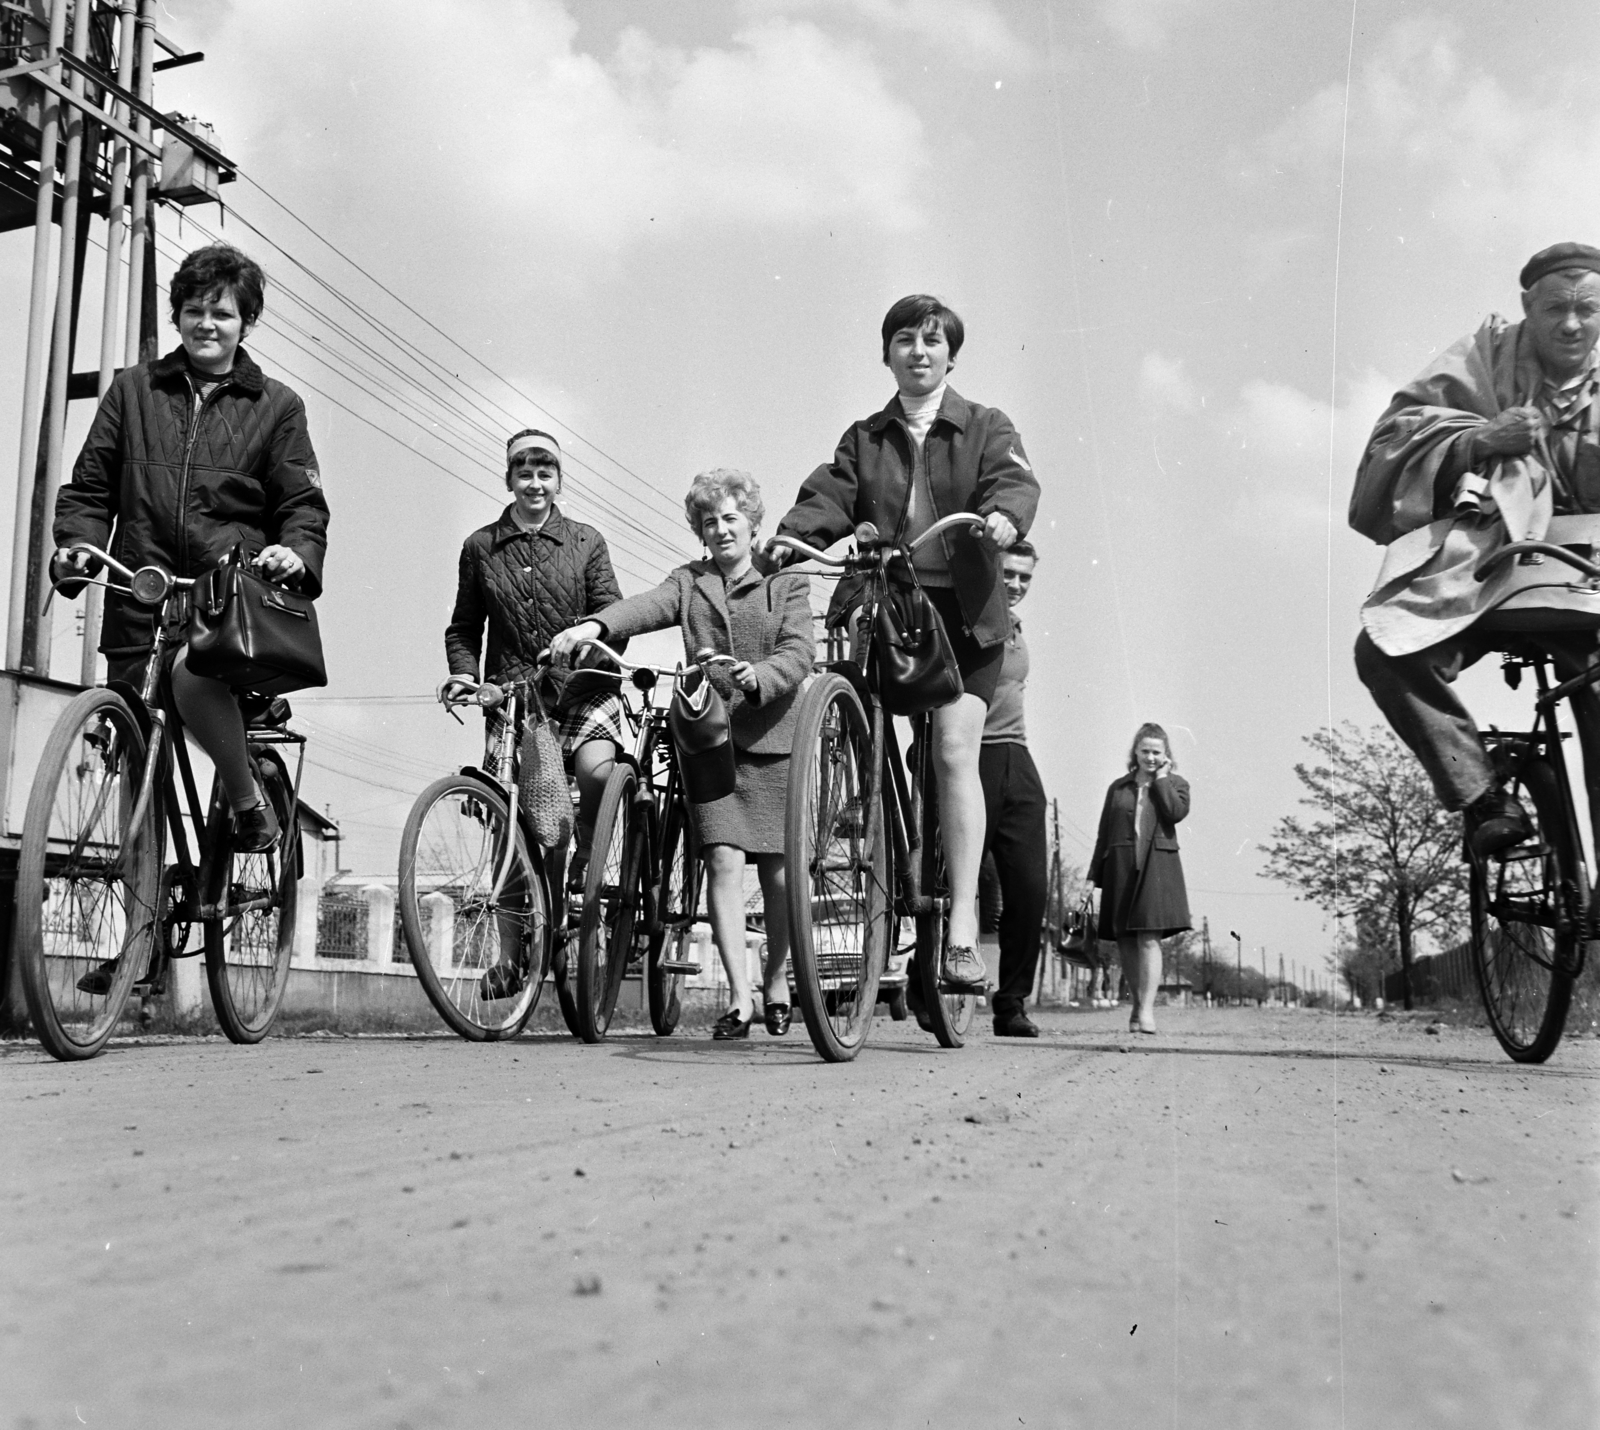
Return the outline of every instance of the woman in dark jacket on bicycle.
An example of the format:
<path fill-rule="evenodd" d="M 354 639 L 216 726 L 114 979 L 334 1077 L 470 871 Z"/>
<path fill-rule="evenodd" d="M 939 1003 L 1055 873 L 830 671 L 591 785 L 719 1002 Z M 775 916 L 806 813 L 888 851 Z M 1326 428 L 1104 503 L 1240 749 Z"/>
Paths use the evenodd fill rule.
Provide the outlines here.
<path fill-rule="evenodd" d="M 1012 628 L 1001 572 L 1001 554 L 1030 529 L 1041 492 L 1015 428 L 1005 413 L 962 398 L 946 381 L 965 339 L 961 319 L 935 296 L 914 294 L 895 302 L 881 323 L 882 358 L 899 390 L 881 411 L 852 425 L 841 438 L 831 462 L 814 470 L 776 530 L 823 549 L 849 535 L 860 523 L 872 522 L 883 539 L 915 539 L 940 519 L 962 511 L 984 518 L 982 528 L 945 534 L 916 554 L 917 575 L 943 622 L 961 672 L 965 691 L 955 702 L 933 712 L 933 755 L 937 777 L 941 834 L 951 886 L 948 945 L 942 972 L 950 982 L 977 987 L 987 976 L 977 945 L 976 897 L 987 811 L 979 771 L 982 734 Z M 767 559 L 791 559 L 780 547 Z"/>
<path fill-rule="evenodd" d="M 788 926 L 784 871 L 784 832 L 790 750 L 798 693 L 813 665 L 815 646 L 807 576 L 764 577 L 752 564 L 752 544 L 764 513 L 759 486 L 743 471 L 718 469 L 697 475 L 684 502 L 689 524 L 705 543 L 711 557 L 678 567 L 654 590 L 611 606 L 557 638 L 551 652 L 564 658 L 584 639 L 616 640 L 678 624 L 689 660 L 706 650 L 734 658 L 734 665 L 711 666 L 712 680 L 727 701 L 738 781 L 733 794 L 694 806 L 696 837 L 708 872 L 707 901 L 713 933 L 729 982 L 731 1004 L 713 1030 L 716 1040 L 747 1038 L 756 1008 L 746 965 L 744 874 L 747 856 L 755 860 L 763 895 L 767 952 L 764 974 L 764 1022 L 769 1033 L 781 1037 L 791 1025 L 787 978 Z"/>
<path fill-rule="evenodd" d="M 538 674 L 537 658 L 561 630 L 621 598 L 605 538 L 596 528 L 566 518 L 554 501 L 562 488 L 562 454 L 555 438 L 530 428 L 508 439 L 506 483 L 514 498 L 496 522 L 472 532 L 461 548 L 456 603 L 445 636 L 450 675 L 441 688 L 441 698 L 456 682 L 477 683 L 481 657 L 484 678 L 494 683 L 524 679 Z M 575 853 L 570 880 L 581 878 L 601 794 L 625 738 L 619 676 L 599 670 L 551 671 L 559 696 L 557 707 L 564 755 L 579 789 Z"/>
<path fill-rule="evenodd" d="M 301 399 L 289 387 L 265 376 L 241 345 L 263 310 L 265 278 L 259 265 L 231 246 L 218 244 L 188 254 L 170 283 L 170 308 L 182 346 L 154 362 L 127 368 L 116 377 L 97 412 L 69 482 L 59 492 L 54 527 L 56 572 L 93 570 L 88 558 L 70 559 L 67 548 L 79 542 L 100 547 L 131 568 L 154 563 L 181 577 L 196 577 L 218 565 L 238 546 L 264 575 L 319 595 L 329 513 Z M 172 661 L 172 691 L 184 724 L 212 760 L 235 817 L 233 845 L 243 851 L 267 850 L 278 838 L 277 819 L 258 786 L 248 756 L 243 718 L 231 687 L 188 670 L 184 647 Z M 140 684 L 156 636 L 154 611 L 109 591 L 100 648 L 108 659 L 108 680 Z"/>

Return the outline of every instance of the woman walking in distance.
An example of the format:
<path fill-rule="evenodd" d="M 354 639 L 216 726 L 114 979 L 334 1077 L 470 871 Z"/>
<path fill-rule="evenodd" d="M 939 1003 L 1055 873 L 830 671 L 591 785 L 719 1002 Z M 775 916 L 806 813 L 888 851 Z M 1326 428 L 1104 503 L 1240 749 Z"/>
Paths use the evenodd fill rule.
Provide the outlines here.
<path fill-rule="evenodd" d="M 1128 757 L 1128 772 L 1109 786 L 1101 814 L 1095 850 L 1088 871 L 1090 881 L 1101 889 L 1098 937 L 1118 944 L 1124 976 L 1134 997 L 1129 1031 L 1154 1034 L 1154 1003 L 1162 970 L 1161 939 L 1192 927 L 1175 829 L 1190 810 L 1189 783 L 1176 773 L 1168 736 L 1160 724 L 1146 723 L 1137 730 Z"/>
<path fill-rule="evenodd" d="M 785 813 L 795 705 L 801 684 L 812 669 L 815 647 L 807 576 L 795 574 L 765 577 L 752 565 L 752 543 L 765 512 L 758 485 L 743 471 L 717 469 L 697 475 L 684 502 L 689 523 L 711 555 L 677 568 L 654 590 L 612 605 L 557 637 L 551 651 L 562 660 L 584 639 L 616 640 L 679 625 L 689 660 L 707 650 L 736 659 L 732 666 L 711 666 L 713 682 L 727 702 L 738 780 L 733 794 L 693 806 L 697 839 L 708 873 L 707 899 L 713 935 L 729 981 L 731 1006 L 714 1027 L 715 1040 L 747 1038 L 756 1010 L 745 958 L 744 872 L 747 856 L 755 860 L 764 899 L 767 955 L 764 973 L 764 1022 L 769 1035 L 783 1036 L 791 1024 L 787 981 L 788 925 L 784 875 Z"/>

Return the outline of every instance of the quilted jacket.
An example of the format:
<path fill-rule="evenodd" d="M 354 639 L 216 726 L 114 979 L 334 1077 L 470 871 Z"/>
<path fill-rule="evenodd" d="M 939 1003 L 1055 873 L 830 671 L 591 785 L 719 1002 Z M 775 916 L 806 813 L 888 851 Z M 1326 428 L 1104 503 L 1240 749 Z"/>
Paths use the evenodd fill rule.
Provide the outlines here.
<path fill-rule="evenodd" d="M 182 349 L 119 372 L 99 407 L 69 482 L 59 491 L 53 533 L 58 547 L 82 541 L 101 547 L 132 568 L 154 562 L 181 576 L 195 576 L 213 568 L 239 543 L 252 555 L 271 544 L 286 545 L 306 562 L 299 589 L 315 597 L 320 591 L 329 514 L 301 399 L 285 385 L 267 377 L 241 346 L 231 373 L 201 401 Z M 100 650 L 114 658 L 137 654 L 153 645 L 156 612 L 108 592 Z"/>
<path fill-rule="evenodd" d="M 675 568 L 656 589 L 605 608 L 594 615 L 611 641 L 678 625 L 683 635 L 686 659 L 707 648 L 751 663 L 759 685 L 750 696 L 733 686 L 722 666 L 711 666 L 711 679 L 728 703 L 730 730 L 736 750 L 761 755 L 789 754 L 791 750 L 796 700 L 803 682 L 813 669 L 815 646 L 808 577 L 795 573 L 764 578 L 754 569 L 726 584 L 714 561 L 703 559 Z"/>
<path fill-rule="evenodd" d="M 509 505 L 497 521 L 468 535 L 461 550 L 456 604 L 445 634 L 449 672 L 478 679 L 480 655 L 484 679 L 513 681 L 534 674 L 536 658 L 556 634 L 622 598 L 604 537 L 595 528 L 566 518 L 556 506 L 540 529 L 529 533 L 516 524 Z M 483 647 L 485 624 L 488 632 L 486 656 Z M 579 681 L 584 689 L 596 682 Z"/>
<path fill-rule="evenodd" d="M 795 505 L 775 529 L 823 549 L 851 533 L 860 522 L 874 522 L 885 539 L 895 534 L 908 499 L 913 462 L 912 439 L 897 395 L 878 413 L 851 426 L 841 438 L 831 463 L 818 467 L 804 483 Z M 1024 454 L 1020 438 L 1006 413 L 969 401 L 948 387 L 923 445 L 931 492 L 938 518 L 966 510 L 983 516 L 1002 511 L 1025 537 L 1035 515 L 1041 489 Z M 997 645 L 1009 638 L 1011 627 L 998 556 L 967 532 L 941 535 L 965 627 L 983 648 Z"/>

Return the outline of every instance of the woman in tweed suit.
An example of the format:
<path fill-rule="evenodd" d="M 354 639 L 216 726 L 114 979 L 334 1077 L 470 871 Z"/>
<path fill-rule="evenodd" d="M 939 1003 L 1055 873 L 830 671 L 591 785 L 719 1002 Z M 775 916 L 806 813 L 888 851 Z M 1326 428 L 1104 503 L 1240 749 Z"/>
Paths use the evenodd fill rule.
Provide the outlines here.
<path fill-rule="evenodd" d="M 729 980 L 731 1004 L 712 1034 L 719 1040 L 747 1037 L 756 1007 L 745 964 L 744 867 L 748 856 L 755 860 L 763 893 L 767 949 L 763 988 L 766 1028 L 774 1036 L 784 1035 L 791 1021 L 784 965 L 789 947 L 784 877 L 784 816 L 795 705 L 801 685 L 811 671 L 815 647 L 807 577 L 795 575 L 764 577 L 752 566 L 750 548 L 765 512 L 758 485 L 745 472 L 719 468 L 696 476 L 684 503 L 689 523 L 711 555 L 677 568 L 653 591 L 612 604 L 554 639 L 551 652 L 561 660 L 584 638 L 616 640 L 679 625 L 689 660 L 706 650 L 734 657 L 737 664 L 710 668 L 727 705 L 737 761 L 737 785 L 732 795 L 694 807 L 699 841 L 708 876 L 708 902 L 714 937 Z"/>

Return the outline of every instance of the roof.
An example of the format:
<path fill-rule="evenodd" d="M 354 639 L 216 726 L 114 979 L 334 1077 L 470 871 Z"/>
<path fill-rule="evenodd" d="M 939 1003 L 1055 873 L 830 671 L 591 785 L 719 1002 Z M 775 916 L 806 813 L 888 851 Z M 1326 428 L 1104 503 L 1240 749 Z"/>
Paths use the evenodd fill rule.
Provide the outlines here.
<path fill-rule="evenodd" d="M 297 800 L 297 823 L 302 834 L 324 841 L 341 838 L 338 825 L 331 818 L 319 813 L 303 800 Z"/>

